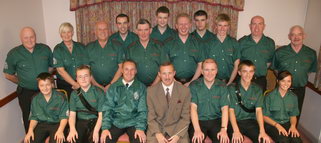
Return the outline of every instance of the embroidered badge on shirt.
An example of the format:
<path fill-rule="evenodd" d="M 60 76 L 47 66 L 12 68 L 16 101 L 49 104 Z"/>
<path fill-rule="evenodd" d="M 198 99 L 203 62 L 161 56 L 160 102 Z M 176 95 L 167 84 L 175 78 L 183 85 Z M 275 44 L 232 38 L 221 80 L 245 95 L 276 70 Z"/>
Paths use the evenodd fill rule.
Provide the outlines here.
<path fill-rule="evenodd" d="M 54 65 L 58 63 L 57 62 L 56 58 L 53 58 L 53 63 Z"/>
<path fill-rule="evenodd" d="M 139 96 L 138 92 L 135 92 L 134 95 L 134 99 L 137 100 L 138 100 Z"/>

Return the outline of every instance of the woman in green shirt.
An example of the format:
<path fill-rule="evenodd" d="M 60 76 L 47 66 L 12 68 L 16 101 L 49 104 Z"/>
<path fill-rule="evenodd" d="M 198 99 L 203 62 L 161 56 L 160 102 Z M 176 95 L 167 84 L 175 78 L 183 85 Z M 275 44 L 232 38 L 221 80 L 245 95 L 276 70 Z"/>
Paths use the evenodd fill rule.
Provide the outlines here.
<path fill-rule="evenodd" d="M 287 71 L 284 71 L 279 73 L 277 78 L 278 84 L 277 88 L 276 88 L 265 97 L 264 106 L 264 120 L 267 124 L 266 126 L 266 130 L 269 135 L 275 142 L 290 143 L 301 143 L 300 135 L 296 127 L 297 123 L 297 116 L 299 115 L 298 102 L 297 96 L 289 89 L 292 83 L 292 77 L 291 73 Z"/>

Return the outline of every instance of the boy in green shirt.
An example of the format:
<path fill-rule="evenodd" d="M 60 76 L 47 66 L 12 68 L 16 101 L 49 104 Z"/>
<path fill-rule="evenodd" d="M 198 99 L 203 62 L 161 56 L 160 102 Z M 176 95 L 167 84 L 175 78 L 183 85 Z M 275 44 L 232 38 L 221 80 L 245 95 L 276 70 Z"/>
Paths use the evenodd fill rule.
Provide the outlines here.
<path fill-rule="evenodd" d="M 49 135 L 50 138 L 49 143 L 62 143 L 65 141 L 64 130 L 67 123 L 68 113 L 68 102 L 65 95 L 54 90 L 53 91 L 54 80 L 50 73 L 45 72 L 40 74 L 39 74 L 37 78 L 40 91 L 35 97 L 34 95 L 31 105 L 31 113 L 29 118 L 30 122 L 30 126 L 28 131 L 24 139 L 24 143 L 44 143 L 46 139 Z"/>

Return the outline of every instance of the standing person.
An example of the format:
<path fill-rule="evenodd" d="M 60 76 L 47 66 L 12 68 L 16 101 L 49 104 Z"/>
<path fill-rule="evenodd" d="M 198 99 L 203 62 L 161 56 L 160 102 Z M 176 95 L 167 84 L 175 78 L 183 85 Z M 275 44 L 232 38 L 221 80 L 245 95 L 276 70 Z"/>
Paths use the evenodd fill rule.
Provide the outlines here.
<path fill-rule="evenodd" d="M 199 43 L 195 37 L 190 35 L 189 31 L 191 27 L 191 21 L 188 14 L 184 13 L 180 14 L 176 17 L 176 28 L 178 29 L 178 33 L 172 38 L 166 42 L 164 46 L 167 54 L 170 60 L 173 64 L 176 70 L 176 72 L 175 79 L 179 82 L 188 87 L 191 82 L 192 81 L 198 79 L 198 78 L 201 74 L 201 63 L 204 59 L 203 51 L 202 50 L 199 45 Z"/>
<path fill-rule="evenodd" d="M 76 68 L 81 65 L 88 65 L 88 55 L 87 51 L 84 46 L 80 43 L 73 41 L 72 38 L 74 31 L 73 26 L 69 23 L 62 23 L 59 28 L 59 32 L 61 37 L 63 41 L 55 46 L 53 53 L 53 64 L 59 74 L 57 80 L 57 88 L 66 90 L 68 94 L 69 97 L 73 89 L 77 89 L 81 86 L 78 85 L 80 84 L 75 81 L 76 77 Z"/>
<path fill-rule="evenodd" d="M 99 143 L 99 134 L 102 122 L 102 106 L 104 102 L 104 92 L 100 88 L 95 86 L 91 84 L 92 77 L 90 69 L 88 65 L 82 65 L 76 69 L 76 77 L 77 81 L 80 86 L 79 90 L 74 90 L 71 95 L 70 100 L 70 110 L 69 123 L 70 131 L 66 141 L 76 143 Z"/>
<path fill-rule="evenodd" d="M 158 75 L 161 79 L 161 81 L 155 85 L 148 88 L 147 93 L 148 117 L 147 143 L 186 143 L 190 140 L 187 132 L 190 121 L 190 100 L 191 96 L 188 88 L 179 83 L 175 81 L 174 77 L 176 72 L 172 63 L 166 62 L 161 65 L 159 71 Z"/>
<path fill-rule="evenodd" d="M 241 56 L 240 60 L 242 61 L 245 60 L 249 60 L 253 62 L 256 68 L 256 71 L 253 80 L 256 83 L 265 91 L 267 86 L 267 81 L 266 79 L 267 71 L 271 64 L 275 48 L 275 44 L 273 40 L 273 39 L 264 35 L 263 32 L 265 28 L 265 22 L 263 17 L 259 16 L 256 16 L 252 17 L 251 22 L 249 26 L 251 31 L 251 34 L 243 37 L 239 40 Z"/>
<path fill-rule="evenodd" d="M 233 38 L 229 35 L 228 34 L 230 27 L 230 23 L 231 21 L 228 15 L 224 14 L 219 14 L 216 18 L 215 22 L 216 26 L 216 30 L 217 32 L 213 40 L 208 43 L 210 43 L 208 47 L 205 47 L 205 57 L 214 59 L 217 63 L 218 69 L 217 78 L 223 80 L 228 85 L 232 83 L 235 79 L 237 75 L 238 67 L 240 60 L 241 55 L 240 54 L 240 50 L 239 45 L 235 38 Z"/>
<path fill-rule="evenodd" d="M 33 97 L 31 105 L 31 110 L 29 120 L 30 118 L 30 126 L 27 134 L 24 139 L 24 143 L 44 143 L 47 137 L 50 137 L 49 143 L 64 143 L 65 139 L 64 131 L 66 126 L 69 114 L 67 96 L 53 89 L 54 87 L 54 80 L 51 74 L 45 72 L 38 75 L 37 79 L 40 92 Z"/>
<path fill-rule="evenodd" d="M 296 25 L 290 28 L 289 36 L 290 44 L 279 48 L 275 53 L 272 64 L 271 68 L 275 70 L 275 72 L 287 70 L 293 75 L 292 90 L 298 97 L 298 104 L 300 113 L 301 113 L 303 105 L 305 94 L 305 87 L 308 81 L 308 75 L 312 72 L 316 72 L 317 64 L 317 60 L 316 51 L 303 44 L 303 40 L 305 39 L 305 35 L 304 30 L 301 26 Z M 299 114 L 298 119 L 301 118 Z"/>
<path fill-rule="evenodd" d="M 243 142 L 244 140 L 243 134 L 248 137 L 255 143 L 269 143 L 270 141 L 269 137 L 265 131 L 263 117 L 263 92 L 260 86 L 252 82 L 253 77 L 256 70 L 255 66 L 250 60 L 245 60 L 240 63 L 238 67 L 238 73 L 240 77 L 240 81 L 234 84 L 231 84 L 228 88 L 230 96 L 230 106 L 229 111 L 231 127 L 229 130 L 230 137 L 232 138 L 232 142 Z"/>
<path fill-rule="evenodd" d="M 264 120 L 267 124 L 266 123 L 266 128 L 268 133 L 272 138 L 275 142 L 286 143 L 302 143 L 302 140 L 300 139 L 300 135 L 296 127 L 298 122 L 297 121 L 297 117 L 299 114 L 298 102 L 298 98 L 290 89 L 292 82 L 292 74 L 287 71 L 282 71 L 278 73 L 277 80 L 278 85 L 273 91 L 269 93 L 265 96 L 264 107 L 263 106 L 264 112 Z"/>
<path fill-rule="evenodd" d="M 150 36 L 151 38 L 159 41 L 163 43 L 169 38 L 173 36 L 176 32 L 172 28 L 168 26 L 168 20 L 170 16 L 170 12 L 168 8 L 165 6 L 160 6 L 156 11 L 156 16 L 157 24 L 154 28 L 153 26 L 152 32 Z"/>
<path fill-rule="evenodd" d="M 202 48 L 208 46 L 208 42 L 211 42 L 209 41 L 214 40 L 214 34 L 207 29 L 208 23 L 208 16 L 206 11 L 202 10 L 199 10 L 194 13 L 195 28 L 197 28 L 190 34 L 194 36 L 195 36 L 199 43 L 204 44 Z"/>
<path fill-rule="evenodd" d="M 118 79 L 114 84 L 112 84 L 106 94 L 105 99 L 106 100 L 103 106 L 103 112 L 104 114 L 103 119 L 101 141 L 103 143 L 116 143 L 118 139 L 122 134 L 126 133 L 129 137 L 130 143 L 146 143 L 146 137 L 145 133 L 147 121 L 146 91 L 145 85 L 135 78 L 137 71 L 135 62 L 131 60 L 127 60 L 123 62 L 122 69 L 122 78 Z"/>
<path fill-rule="evenodd" d="M 161 80 L 160 79 L 157 75 L 159 68 L 160 65 L 165 61 L 167 61 L 167 57 L 165 53 L 164 49 L 161 43 L 153 39 L 150 39 L 151 27 L 151 25 L 148 20 L 144 19 L 141 19 L 138 21 L 136 33 L 138 34 L 139 40 L 131 44 L 126 51 L 126 58 L 135 61 L 137 64 L 137 79 L 144 83 L 146 86 L 150 86 L 155 84 L 159 82 Z"/>
<path fill-rule="evenodd" d="M 118 31 L 119 32 L 116 32 L 109 37 L 108 42 L 115 41 L 121 42 L 123 50 L 126 50 L 129 45 L 133 42 L 137 40 L 138 40 L 138 36 L 134 33 L 130 31 L 129 30 L 130 23 L 129 22 L 129 16 L 128 16 L 125 14 L 120 14 L 116 16 L 116 24 Z"/>
<path fill-rule="evenodd" d="M 191 107 L 191 117 L 192 123 L 189 129 L 190 143 L 198 143 L 205 142 L 205 138 L 208 136 L 212 141 L 214 143 L 224 142 L 229 143 L 229 138 L 227 133 L 228 117 L 228 108 L 229 104 L 227 87 L 224 82 L 216 78 L 217 71 L 218 71 L 216 62 L 212 59 L 205 59 L 202 64 L 202 73 L 203 77 L 199 79 L 192 82 L 190 88 L 192 96 Z"/>
<path fill-rule="evenodd" d="M 89 60 L 89 64 L 91 67 L 92 73 L 94 78 L 92 80 L 94 85 L 101 88 L 102 89 L 106 92 L 109 87 L 112 83 L 116 82 L 121 75 L 121 69 L 122 63 L 125 57 L 124 56 L 124 52 L 122 48 L 118 48 L 121 46 L 121 43 L 117 41 L 113 40 L 108 43 L 107 42 L 108 35 L 107 24 L 106 22 L 101 21 L 96 23 L 95 28 L 95 34 L 97 38 L 98 39 L 90 43 L 86 46 L 87 51 L 88 49 Z"/>
<path fill-rule="evenodd" d="M 3 71 L 6 79 L 18 85 L 16 92 L 18 96 L 18 100 L 22 113 L 23 122 L 25 131 L 27 133 L 29 126 L 29 122 L 28 120 L 30 112 L 30 108 L 32 96 L 38 92 L 37 80 L 36 79 L 39 74 L 43 72 L 49 72 L 52 66 L 52 52 L 50 48 L 46 45 L 38 43 L 36 43 L 36 35 L 34 30 L 30 27 L 23 27 L 20 33 L 20 39 L 22 44 L 12 49 L 8 52 Z"/>

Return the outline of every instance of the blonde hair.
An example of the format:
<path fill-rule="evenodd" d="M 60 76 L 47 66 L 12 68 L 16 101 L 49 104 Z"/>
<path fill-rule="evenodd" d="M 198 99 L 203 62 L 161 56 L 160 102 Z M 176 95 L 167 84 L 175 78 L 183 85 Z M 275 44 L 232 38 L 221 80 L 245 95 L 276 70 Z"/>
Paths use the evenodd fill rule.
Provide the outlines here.
<path fill-rule="evenodd" d="M 217 24 L 220 22 L 227 22 L 230 26 L 230 22 L 231 22 L 230 18 L 227 14 L 221 13 L 223 14 L 220 14 L 216 17 L 215 22 Z"/>
<path fill-rule="evenodd" d="M 69 23 L 67 22 L 65 22 L 61 24 L 59 28 L 59 34 L 60 34 L 64 32 L 70 31 L 73 32 L 74 30 L 73 26 Z"/>
<path fill-rule="evenodd" d="M 176 19 L 176 23 L 177 23 L 179 18 L 184 17 L 188 18 L 189 22 L 191 22 L 191 20 L 190 16 L 186 13 L 181 13 L 177 15 Z"/>

